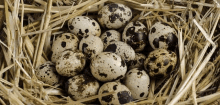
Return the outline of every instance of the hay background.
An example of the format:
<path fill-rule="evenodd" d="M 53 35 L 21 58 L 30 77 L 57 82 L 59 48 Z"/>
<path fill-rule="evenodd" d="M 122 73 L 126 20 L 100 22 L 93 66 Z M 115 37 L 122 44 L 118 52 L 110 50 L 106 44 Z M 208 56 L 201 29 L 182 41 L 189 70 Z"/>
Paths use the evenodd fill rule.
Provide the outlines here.
<path fill-rule="evenodd" d="M 218 32 L 220 28 L 219 24 L 220 8 L 219 3 L 215 0 L 209 0 L 210 2 L 205 2 L 205 0 L 156 0 L 103 0 L 83 0 L 76 6 L 68 6 L 52 7 L 53 0 L 45 2 L 41 0 L 34 0 L 44 6 L 40 7 L 41 8 L 23 4 L 23 0 L 11 0 L 4 0 L 4 1 L 4 5 L 0 4 L 0 13 L 4 12 L 5 15 L 0 15 L 0 22 L 5 19 L 5 24 L 1 35 L 0 76 L 0 103 L 4 105 L 9 104 L 19 105 L 26 104 L 56 104 L 60 103 L 65 104 L 79 104 L 88 100 L 111 94 L 111 93 L 99 95 L 76 101 L 71 100 L 69 97 L 65 96 L 63 90 L 57 87 L 62 84 L 59 84 L 55 86 L 50 86 L 41 82 L 36 78 L 34 70 L 40 64 L 49 59 L 45 56 L 49 53 L 50 47 L 49 43 L 51 33 L 58 32 L 63 26 L 65 21 L 78 15 L 88 12 L 92 7 L 105 2 L 116 2 L 125 4 L 133 8 L 136 14 L 132 21 L 140 20 L 145 23 L 148 28 L 157 20 L 165 22 L 176 28 L 180 37 L 178 46 L 179 50 L 180 64 L 172 74 L 163 81 L 156 82 L 152 80 L 148 98 L 130 103 L 128 104 L 157 104 L 161 105 L 166 103 L 171 105 L 175 104 L 179 105 L 184 104 L 199 104 L 203 105 L 212 104 L 218 104 L 220 95 L 219 81 L 220 75 L 219 69 L 220 65 L 220 49 L 217 45 L 216 42 L 220 44 L 220 36 Z M 27 25 L 23 24 L 24 17 L 24 13 L 46 13 L 41 20 L 45 22 L 36 21 Z M 155 94 L 154 90 L 158 90 L 159 92 Z M 181 16 L 176 14 L 181 12 Z M 209 60 L 213 63 L 208 63 Z"/>

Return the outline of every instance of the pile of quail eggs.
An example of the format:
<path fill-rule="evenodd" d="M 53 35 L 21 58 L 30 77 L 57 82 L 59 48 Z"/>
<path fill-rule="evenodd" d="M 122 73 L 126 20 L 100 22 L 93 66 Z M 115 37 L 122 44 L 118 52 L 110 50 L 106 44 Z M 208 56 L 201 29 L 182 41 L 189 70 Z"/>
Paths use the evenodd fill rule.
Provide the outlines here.
<path fill-rule="evenodd" d="M 159 22 L 155 22 L 150 29 L 146 28 L 145 24 L 140 21 L 130 21 L 132 18 L 132 10 L 123 4 L 113 3 L 104 5 L 99 11 L 97 18 L 93 18 L 85 16 L 77 16 L 69 20 L 68 23 L 69 32 L 63 33 L 55 37 L 52 46 L 52 53 L 51 60 L 39 66 L 36 70 L 36 75 L 38 79 L 47 84 L 52 85 L 60 84 L 60 80 L 64 77 L 68 79 L 65 85 L 65 90 L 72 99 L 76 101 L 82 99 L 96 95 L 100 95 L 98 99 L 101 104 L 124 104 L 136 100 L 147 98 L 149 91 L 150 83 L 151 79 L 162 79 L 169 75 L 175 68 L 177 61 L 177 56 L 175 52 L 175 48 L 177 44 L 177 31 L 166 23 Z M 113 92 L 112 95 L 102 96 L 102 94 Z M 86 103 L 91 103 L 97 100 L 92 100 Z M 89 73 L 84 73 L 85 69 L 87 69 Z M 122 32 L 118 31 L 123 28 Z M 151 51 L 147 49 L 154 49 Z"/>

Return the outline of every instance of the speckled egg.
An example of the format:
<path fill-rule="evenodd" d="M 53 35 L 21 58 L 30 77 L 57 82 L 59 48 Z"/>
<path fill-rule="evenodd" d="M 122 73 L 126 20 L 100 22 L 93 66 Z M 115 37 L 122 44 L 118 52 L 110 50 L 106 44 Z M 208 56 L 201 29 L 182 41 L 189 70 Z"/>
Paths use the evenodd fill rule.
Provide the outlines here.
<path fill-rule="evenodd" d="M 135 53 L 135 59 L 131 61 L 130 61 L 128 69 L 129 67 L 129 69 L 138 68 L 144 68 L 144 62 L 146 58 L 146 56 L 144 54 L 140 53 Z"/>
<path fill-rule="evenodd" d="M 86 58 L 82 52 L 76 51 L 67 50 L 63 52 L 62 52 L 58 58 L 58 59 L 56 63 L 56 69 L 59 74 L 63 76 L 69 77 L 74 76 L 81 72 L 85 66 L 86 60 Z"/>
<path fill-rule="evenodd" d="M 136 99 L 142 99 L 147 97 L 149 90 L 150 82 L 150 78 L 146 72 L 145 73 L 144 69 L 141 69 L 135 68 L 127 72 L 125 77 L 124 82 L 125 86 L 130 90 L 133 98 Z"/>
<path fill-rule="evenodd" d="M 174 69 L 177 62 L 177 57 L 175 53 L 174 52 L 163 49 L 157 49 L 151 52 L 150 53 L 144 63 L 145 70 L 148 71 L 150 76 L 154 78 L 162 78 L 166 76 Z"/>
<path fill-rule="evenodd" d="M 78 1 L 79 0 L 62 0 L 63 3 L 68 6 L 71 6 L 74 5 L 72 6 L 77 5 Z"/>
<path fill-rule="evenodd" d="M 123 26 L 127 23 L 129 22 L 132 17 L 132 13 L 131 9 L 123 4 L 113 3 L 109 4 L 108 4 L 103 7 L 98 13 L 98 20 L 101 25 L 101 26 L 111 29 L 117 29 Z"/>
<path fill-rule="evenodd" d="M 122 59 L 126 61 L 124 62 L 127 62 L 133 60 L 134 60 L 135 56 L 135 52 L 131 46 L 124 42 L 118 41 L 112 41 L 114 42 L 110 42 L 110 44 L 105 48 L 104 52 L 111 52 L 115 53 L 120 56 L 121 56 Z"/>
<path fill-rule="evenodd" d="M 92 75 L 97 79 L 100 81 L 105 82 L 111 81 L 118 80 L 124 77 L 127 70 L 127 67 L 125 63 L 120 57 L 120 56 L 117 55 L 113 53 L 109 52 L 103 52 L 94 57 L 91 61 L 90 67 Z"/>
<path fill-rule="evenodd" d="M 89 58 L 91 58 L 98 54 L 102 52 L 104 48 L 102 40 L 98 37 L 96 36 L 90 35 L 86 35 L 85 38 L 84 36 L 80 42 L 79 46 L 79 50 L 86 54 Z"/>
<path fill-rule="evenodd" d="M 98 93 L 98 89 L 99 91 L 100 86 L 97 80 L 94 78 L 90 76 L 84 74 L 81 74 L 77 75 L 73 77 L 68 80 L 65 87 L 66 87 L 66 91 L 67 91 L 70 97 L 77 101 L 78 100 L 86 98 L 91 96 L 99 94 Z"/>
<path fill-rule="evenodd" d="M 91 35 L 100 36 L 101 34 L 101 30 L 99 24 L 93 19 L 86 16 L 75 16 L 77 17 L 73 18 L 68 21 L 68 25 L 70 32 L 74 33 L 74 34 L 79 36 L 82 37 L 86 35 Z"/>
<path fill-rule="evenodd" d="M 64 33 L 62 34 L 57 36 L 53 42 L 52 47 L 52 51 L 53 53 L 51 59 L 52 62 L 56 62 L 60 53 L 67 49 L 70 49 L 74 51 L 74 50 L 78 49 L 79 41 L 77 37 L 76 36 L 76 35 L 69 33 Z"/>
<path fill-rule="evenodd" d="M 104 46 L 105 49 L 109 43 L 113 41 L 121 41 L 121 35 L 118 31 L 114 30 L 108 30 L 104 32 L 100 37 L 102 39 Z"/>
<path fill-rule="evenodd" d="M 146 29 L 145 25 L 138 21 L 134 22 L 130 22 L 125 28 L 122 35 L 122 40 L 130 45 L 135 51 L 135 52 L 139 52 L 143 50 L 145 48 L 147 41 L 147 27 Z"/>
<path fill-rule="evenodd" d="M 134 98 L 132 98 L 130 90 L 124 85 L 119 82 L 108 82 L 104 84 L 100 87 L 98 94 L 100 95 L 99 100 L 102 105 L 119 105 L 128 103 L 134 100 L 132 99 Z M 106 93 L 110 93 L 111 92 L 116 92 L 113 94 L 101 97 L 101 95 Z"/>
<path fill-rule="evenodd" d="M 177 45 L 178 41 L 177 34 L 176 30 L 167 24 L 165 23 L 158 22 L 154 24 L 151 28 L 148 36 L 149 42 L 150 44 L 153 49 L 162 48 L 172 50 Z"/>
<path fill-rule="evenodd" d="M 56 71 L 55 64 L 50 61 L 45 62 L 44 64 L 42 64 L 38 67 L 37 68 L 35 72 L 36 76 L 38 79 L 38 80 L 42 81 L 47 84 L 52 85 L 52 86 L 58 83 L 60 79 L 60 77 L 58 73 Z"/>

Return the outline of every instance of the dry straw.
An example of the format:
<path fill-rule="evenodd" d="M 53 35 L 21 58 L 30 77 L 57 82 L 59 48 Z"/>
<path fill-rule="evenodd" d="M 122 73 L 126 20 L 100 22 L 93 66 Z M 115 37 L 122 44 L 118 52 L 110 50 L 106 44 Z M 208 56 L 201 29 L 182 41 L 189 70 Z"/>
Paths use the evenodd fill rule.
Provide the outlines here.
<path fill-rule="evenodd" d="M 220 103 L 220 91 L 219 87 L 220 79 L 220 50 L 217 44 L 220 44 L 219 26 L 220 6 L 217 0 L 79 0 L 79 4 L 74 6 L 52 6 L 52 2 L 56 0 L 47 0 L 47 3 L 43 0 L 34 0 L 34 2 L 42 5 L 41 7 L 33 6 L 28 4 L 24 4 L 24 0 L 4 0 L 2 5 L 0 5 L 1 11 L 0 13 L 4 12 L 5 18 L 4 26 L 2 36 L 0 43 L 1 47 L 0 68 L 0 104 L 4 105 L 11 104 L 17 105 L 28 104 L 66 104 L 70 105 L 77 104 L 103 96 L 101 95 L 94 96 L 84 99 L 74 101 L 70 98 L 65 96 L 63 92 L 59 87 L 59 84 L 55 86 L 51 86 L 43 83 L 36 78 L 34 70 L 40 64 L 46 61 L 48 52 L 47 48 L 51 48 L 47 42 L 50 39 L 51 33 L 59 33 L 58 30 L 61 29 L 66 21 L 76 16 L 91 12 L 98 11 L 98 9 L 90 9 L 103 3 L 112 3 L 110 2 L 122 3 L 132 8 L 135 15 L 132 21 L 139 21 L 144 22 L 148 28 L 157 21 L 164 22 L 174 27 L 178 33 L 178 50 L 179 62 L 176 68 L 169 77 L 162 81 L 152 80 L 148 97 L 146 99 L 136 100 L 127 104 L 157 104 L 161 105 L 165 104 L 172 105 L 199 104 L 204 105 L 211 104 L 216 105 Z M 27 13 L 42 13 L 43 15 L 40 20 L 35 20 L 27 25 L 24 25 L 25 15 Z M 105 96 L 114 93 L 113 92 L 102 95 Z"/>

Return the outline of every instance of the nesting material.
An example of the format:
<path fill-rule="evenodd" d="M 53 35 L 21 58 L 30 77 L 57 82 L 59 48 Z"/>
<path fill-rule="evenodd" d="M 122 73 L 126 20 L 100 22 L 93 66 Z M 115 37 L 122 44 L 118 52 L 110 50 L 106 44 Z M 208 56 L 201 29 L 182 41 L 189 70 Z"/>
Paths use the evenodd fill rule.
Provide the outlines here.
<path fill-rule="evenodd" d="M 104 104 L 108 103 L 109 97 L 114 97 L 110 103 L 119 104 L 130 102 L 129 104 L 157 104 L 161 105 L 165 104 L 172 105 L 199 104 L 203 105 L 219 103 L 220 91 L 220 47 L 217 45 L 220 44 L 219 22 L 220 14 L 220 4 L 219 0 L 76 0 L 18 0 L 0 0 L 0 29 L 2 32 L 0 39 L 0 104 L 4 105 L 11 104 L 15 105 L 30 104 L 42 105 L 51 104 L 79 104 L 99 100 Z M 168 32 L 168 36 L 174 31 L 177 42 L 169 42 L 161 33 L 154 44 L 154 40 L 147 37 L 143 46 L 151 46 L 154 48 L 148 47 L 142 50 L 142 46 L 135 50 L 127 44 L 121 41 L 121 36 L 119 33 L 116 38 L 111 38 L 103 45 L 102 40 L 105 41 L 105 38 L 97 38 L 98 41 L 92 40 L 81 42 L 80 48 L 81 52 L 76 51 L 78 55 L 69 50 L 74 50 L 79 46 L 75 45 L 69 45 L 67 46 L 75 46 L 67 49 L 72 56 L 64 56 L 58 62 L 63 65 L 56 66 L 57 72 L 61 74 L 62 69 L 67 61 L 62 61 L 67 57 L 71 57 L 79 62 L 68 61 L 68 66 L 75 66 L 75 70 L 67 70 L 64 73 L 70 77 L 84 73 L 91 76 L 89 66 L 84 58 L 89 55 L 91 60 L 99 54 L 105 54 L 114 55 L 114 52 L 120 55 L 115 55 L 119 62 L 114 65 L 119 64 L 123 66 L 121 74 L 115 77 L 111 76 L 104 81 L 109 81 L 121 79 L 125 76 L 127 70 L 137 68 L 144 69 L 144 60 L 140 59 L 146 59 L 151 51 L 155 48 L 155 44 L 160 46 L 165 45 L 166 48 L 176 53 L 177 63 L 168 74 L 161 79 L 150 78 L 149 86 L 148 95 L 144 94 L 144 98 L 137 96 L 135 101 L 132 97 L 132 91 L 124 85 L 119 82 L 110 82 L 100 86 L 102 90 L 97 91 L 99 86 L 97 81 L 96 88 L 91 95 L 86 94 L 91 88 L 88 88 L 83 96 L 79 96 L 80 92 L 76 92 L 68 86 L 69 94 L 76 94 L 76 97 L 68 96 L 63 83 L 68 80 L 64 78 L 58 80 L 54 79 L 50 82 L 42 80 L 37 76 L 40 73 L 35 72 L 39 66 L 50 60 L 52 55 L 49 50 L 54 48 L 50 44 L 51 36 L 57 33 L 68 33 L 70 28 L 75 32 L 72 26 L 76 25 L 72 19 L 83 14 L 89 22 L 89 17 L 96 18 L 90 23 L 81 26 L 85 33 L 80 33 L 77 28 L 74 38 L 78 40 L 72 43 L 80 43 L 81 38 L 77 36 L 86 37 L 97 37 L 109 29 L 114 29 L 122 34 L 125 26 L 130 22 L 140 22 L 144 24 L 149 36 L 151 33 L 155 23 L 160 22 L 168 26 L 172 27 L 172 32 Z M 88 46 L 93 46 L 100 44 L 101 47 L 95 47 L 91 50 L 84 46 L 86 42 Z M 145 52 L 143 57 L 135 57 L 135 52 Z M 94 24 L 100 25 L 95 32 L 92 32 Z M 74 84 L 80 83 L 84 83 L 85 77 L 82 81 L 75 81 Z M 109 63 L 116 58 L 107 57 Z M 127 99 L 122 98 L 123 92 L 127 94 Z M 123 12 L 113 4 L 118 3 Z M 115 84 L 123 88 L 116 88 L 112 88 Z M 117 19 L 111 15 L 117 12 Z M 42 16 L 33 18 L 30 14 L 37 14 L 34 16 Z M 75 74 L 70 76 L 68 72 L 75 72 Z M 50 75 L 44 74 L 45 78 L 50 78 Z M 54 66 L 50 72 L 54 75 Z M 90 32 L 95 36 L 85 35 Z M 90 87 L 88 82 L 84 87 Z M 82 52 L 87 52 L 87 55 L 83 55 Z M 104 6 L 106 10 L 100 10 Z M 118 42 L 109 41 L 113 39 Z M 158 29 L 159 30 L 168 30 L 170 29 Z M 135 60 L 140 64 L 135 64 Z M 129 62 L 129 66 L 124 64 Z M 105 7 L 106 4 L 112 4 Z M 110 11 L 112 13 L 103 13 Z M 96 64 L 90 65 L 95 67 Z M 108 36 L 108 32 L 107 34 L 102 36 Z M 82 85 L 78 85 L 78 89 Z M 127 9 L 128 6 L 131 10 Z M 168 48 L 170 44 L 171 48 Z"/>

